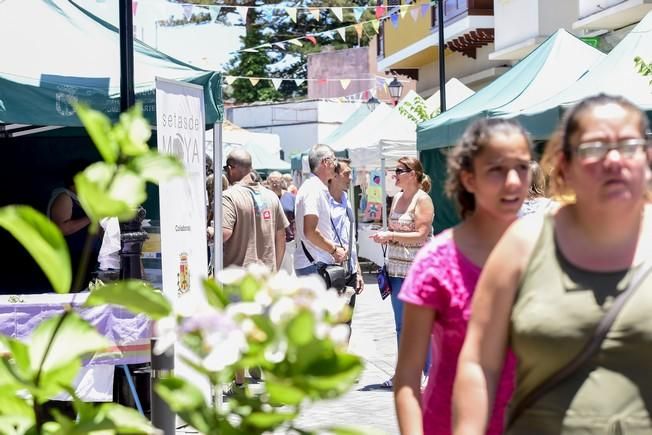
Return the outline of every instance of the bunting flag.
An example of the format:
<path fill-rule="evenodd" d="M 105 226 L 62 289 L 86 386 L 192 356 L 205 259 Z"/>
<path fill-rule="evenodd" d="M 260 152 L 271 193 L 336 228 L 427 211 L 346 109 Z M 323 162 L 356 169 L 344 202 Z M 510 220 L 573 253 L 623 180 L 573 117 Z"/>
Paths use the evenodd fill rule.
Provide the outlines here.
<path fill-rule="evenodd" d="M 345 27 L 341 27 L 336 29 L 339 35 L 342 40 L 342 41 L 346 41 L 346 29 Z"/>
<path fill-rule="evenodd" d="M 250 77 L 249 80 L 252 86 L 255 87 L 258 83 L 260 80 L 260 78 L 258 78 Z"/>
<path fill-rule="evenodd" d="M 316 46 L 317 45 L 317 41 L 315 37 L 316 36 L 310 35 L 306 35 L 306 37 L 304 37 L 314 45 L 312 46 Z"/>
<path fill-rule="evenodd" d="M 236 81 L 237 77 L 233 76 L 225 76 L 225 82 L 229 85 L 231 85 Z"/>
<path fill-rule="evenodd" d="M 421 15 L 424 16 L 427 14 L 430 7 L 431 6 L 430 3 L 425 3 L 420 6 Z"/>
<path fill-rule="evenodd" d="M 415 22 L 418 20 L 419 16 L 419 8 L 413 7 L 410 11 L 410 13 L 412 18 Z"/>
<path fill-rule="evenodd" d="M 287 41 L 285 41 L 293 45 L 301 47 L 303 44 L 299 39 L 295 38 Z"/>
<path fill-rule="evenodd" d="M 279 78 L 275 78 L 271 79 L 272 84 L 275 90 L 278 90 L 283 81 L 283 79 Z"/>
<path fill-rule="evenodd" d="M 286 46 L 284 42 L 277 42 L 273 44 L 275 46 L 283 50 L 287 47 Z"/>
<path fill-rule="evenodd" d="M 320 14 L 321 10 L 318 8 L 309 8 L 309 11 L 312 16 L 316 21 L 320 21 Z"/>
<path fill-rule="evenodd" d="M 359 21 L 366 10 L 366 7 L 357 7 L 353 9 L 353 12 L 355 20 L 357 23 Z"/>
<path fill-rule="evenodd" d="M 257 46 L 260 48 L 268 48 L 272 47 L 272 44 L 270 43 L 264 43 L 264 44 Z"/>
<path fill-rule="evenodd" d="M 372 19 L 371 24 L 373 28 L 375 33 L 379 33 L 380 23 L 380 21 L 378 20 L 373 20 Z"/>
<path fill-rule="evenodd" d="M 247 21 L 247 16 L 249 8 L 240 6 L 236 6 L 238 7 L 235 7 L 237 11 L 240 15 L 242 19 L 243 23 Z"/>
<path fill-rule="evenodd" d="M 380 5 L 375 7 L 375 16 L 378 20 L 379 19 L 385 15 L 385 7 L 384 5 Z"/>
<path fill-rule="evenodd" d="M 214 22 L 218 16 L 220 12 L 221 8 L 221 6 L 216 6 L 212 5 L 210 6 L 209 7 L 209 13 L 211 17 L 211 21 Z"/>
<path fill-rule="evenodd" d="M 304 83 L 305 81 L 305 79 L 296 79 L 294 80 L 297 87 Z"/>
<path fill-rule="evenodd" d="M 390 16 L 391 22 L 394 28 L 398 28 L 399 22 L 399 14 L 397 13 L 395 13 Z"/>
<path fill-rule="evenodd" d="M 251 48 L 248 48 L 240 50 L 243 52 L 254 53 L 258 53 L 259 51 L 257 49 Z"/>
<path fill-rule="evenodd" d="M 400 14 L 401 18 L 404 18 L 410 8 L 410 5 L 406 4 L 400 6 Z"/>
<path fill-rule="evenodd" d="M 341 22 L 343 21 L 343 11 L 341 7 L 333 7 L 332 9 L 331 7 L 331 12 L 335 15 L 337 19 Z"/>
<path fill-rule="evenodd" d="M 351 82 L 351 80 L 349 79 L 341 79 L 340 82 L 341 85 L 343 90 L 345 90 L 347 89 Z"/>
<path fill-rule="evenodd" d="M 297 8 L 293 7 L 285 7 L 286 12 L 292 21 L 295 23 L 297 22 Z"/>
<path fill-rule="evenodd" d="M 363 26 L 363 24 L 359 23 L 355 25 L 354 26 L 354 27 L 358 35 L 359 40 L 362 36 Z"/>

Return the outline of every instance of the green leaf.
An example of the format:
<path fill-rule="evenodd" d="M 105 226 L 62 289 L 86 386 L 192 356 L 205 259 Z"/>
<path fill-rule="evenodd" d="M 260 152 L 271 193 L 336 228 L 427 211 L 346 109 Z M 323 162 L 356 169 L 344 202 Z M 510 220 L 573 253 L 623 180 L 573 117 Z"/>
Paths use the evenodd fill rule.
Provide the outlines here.
<path fill-rule="evenodd" d="M 147 153 L 149 149 L 147 143 L 151 135 L 151 129 L 149 125 L 142 115 L 142 105 L 139 103 L 132 107 L 126 112 L 121 113 L 119 122 L 114 128 L 115 134 L 117 138 L 122 154 L 129 157 L 135 157 Z"/>
<path fill-rule="evenodd" d="M 270 401 L 272 404 L 299 405 L 306 397 L 302 390 L 293 386 L 287 382 L 277 381 L 266 378 L 264 386 L 269 396 Z"/>
<path fill-rule="evenodd" d="M 43 362 L 42 368 L 43 372 L 51 371 L 71 363 L 83 355 L 106 349 L 111 344 L 102 336 L 86 321 L 73 312 L 66 312 L 43 321 L 32 334 L 30 346 L 30 359 L 33 371 L 37 371 L 42 360 Z M 52 341 L 47 357 L 43 360 L 47 346 L 50 341 Z M 58 324 L 60 325 L 54 338 L 53 334 Z"/>
<path fill-rule="evenodd" d="M 315 320 L 311 312 L 307 310 L 302 310 L 290 321 L 287 327 L 287 335 L 290 342 L 296 346 L 302 346 L 310 342 L 314 338 Z"/>
<path fill-rule="evenodd" d="M 149 434 L 154 432 L 154 429 L 150 422 L 136 410 L 131 408 L 112 403 L 108 403 L 101 405 L 101 413 L 106 415 L 106 418 L 111 421 L 118 434 L 134 434 L 138 433 Z"/>
<path fill-rule="evenodd" d="M 203 284 L 204 292 L 207 300 L 210 305 L 218 309 L 223 309 L 229 304 L 229 300 L 222 288 L 219 284 L 212 279 L 204 279 Z"/>
<path fill-rule="evenodd" d="M 356 377 L 363 371 L 363 365 L 361 359 L 354 355 L 343 353 L 339 353 L 331 357 L 316 362 L 306 369 L 302 382 L 314 393 L 319 393 L 318 397 L 333 397 L 345 393 L 355 381 Z"/>
<path fill-rule="evenodd" d="M 381 435 L 385 433 L 381 431 L 373 428 L 358 428 L 350 426 L 332 426 L 334 427 L 323 428 L 320 433 L 326 432 L 333 435 Z"/>
<path fill-rule="evenodd" d="M 16 395 L 0 395 L 0 414 L 5 415 L 9 415 L 23 417 L 34 421 L 34 411 L 30 400 L 21 397 Z"/>
<path fill-rule="evenodd" d="M 96 111 L 81 103 L 76 103 L 74 107 L 80 120 L 99 151 L 104 161 L 112 164 L 117 162 L 119 155 L 119 146 L 114 137 L 110 120 L 103 113 Z"/>
<path fill-rule="evenodd" d="M 205 405 L 204 397 L 201 391 L 193 385 L 182 378 L 176 377 L 170 377 L 161 380 L 157 383 L 155 390 L 164 401 L 176 412 L 191 411 L 199 409 Z"/>
<path fill-rule="evenodd" d="M 67 386 L 72 385 L 81 367 L 81 362 L 79 358 L 75 358 L 66 364 L 42 372 L 38 388 L 31 388 L 32 393 L 41 403 L 64 391 Z"/>
<path fill-rule="evenodd" d="M 145 154 L 134 158 L 129 163 L 129 168 L 146 180 L 156 184 L 166 181 L 174 177 L 183 176 L 185 172 L 184 166 L 175 156 L 162 154 L 155 151 L 150 151 Z"/>
<path fill-rule="evenodd" d="M 244 418 L 243 423 L 257 428 L 267 430 L 275 428 L 280 425 L 297 417 L 297 413 L 293 412 L 253 412 Z"/>
<path fill-rule="evenodd" d="M 0 226 L 8 231 L 17 239 L 36 261 L 47 277 L 56 292 L 61 293 L 67 293 L 70 289 L 72 278 L 70 259 L 67 245 L 63 236 L 54 223 L 41 213 L 28 206 L 7 206 L 0 208 Z"/>
<path fill-rule="evenodd" d="M 172 313 L 172 308 L 170 303 L 163 294 L 144 281 L 134 280 L 127 280 L 111 283 L 100 287 L 91 292 L 86 301 L 85 305 L 90 306 L 94 306 L 106 304 L 111 304 L 120 306 L 136 314 L 143 313 L 155 320 L 168 316 Z"/>
<path fill-rule="evenodd" d="M 28 429 L 34 425 L 34 420 L 23 416 L 7 414 L 0 416 L 0 433 L 4 435 L 20 435 L 29 433 Z"/>
<path fill-rule="evenodd" d="M 129 220 L 134 216 L 137 208 L 146 198 L 145 181 L 134 173 L 125 169 L 101 162 L 98 162 L 88 167 L 81 173 L 75 176 L 75 184 L 80 202 L 92 221 L 97 223 L 101 218 L 114 216 L 122 220 Z"/>
<path fill-rule="evenodd" d="M 31 379 L 32 373 L 29 355 L 29 346 L 21 341 L 0 335 L 0 341 L 5 344 L 11 354 L 11 358 L 13 362 L 14 369 L 17 375 L 23 380 Z M 0 376 L 0 385 L 2 385 L 10 379 L 3 379 Z M 0 369 L 0 373 L 5 370 Z"/>

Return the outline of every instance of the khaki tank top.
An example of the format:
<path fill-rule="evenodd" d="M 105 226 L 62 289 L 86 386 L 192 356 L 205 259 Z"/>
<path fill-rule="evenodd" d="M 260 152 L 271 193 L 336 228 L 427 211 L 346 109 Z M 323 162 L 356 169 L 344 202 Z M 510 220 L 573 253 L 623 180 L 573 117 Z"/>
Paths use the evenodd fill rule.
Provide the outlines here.
<path fill-rule="evenodd" d="M 652 279 L 652 274 L 648 276 L 623 308 L 603 343 L 601 349 L 585 367 L 577 371 L 524 412 L 507 433 L 512 434 L 564 435 L 615 434 L 652 434 Z M 563 257 L 555 241 L 554 216 L 546 216 L 540 237 L 525 272 L 513 307 L 510 329 L 510 344 L 518 360 L 516 389 L 512 401 L 512 408 L 537 386 L 576 356 L 590 339 L 597 325 L 617 294 L 625 290 L 636 268 L 617 272 L 595 272 L 576 267 Z"/>

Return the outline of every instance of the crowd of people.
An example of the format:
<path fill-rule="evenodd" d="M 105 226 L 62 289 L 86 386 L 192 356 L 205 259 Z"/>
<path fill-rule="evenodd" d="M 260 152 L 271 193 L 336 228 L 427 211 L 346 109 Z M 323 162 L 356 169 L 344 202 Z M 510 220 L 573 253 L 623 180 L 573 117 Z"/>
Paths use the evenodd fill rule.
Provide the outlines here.
<path fill-rule="evenodd" d="M 456 226 L 433 236 L 433 222 L 437 207 L 429 195 L 430 181 L 418 159 L 405 156 L 397 161 L 394 180 L 399 190 L 388 211 L 388 228 L 371 236 L 385 252 L 399 353 L 394 376 L 381 385 L 393 389 L 401 434 L 555 434 L 652 433 L 652 382 L 644 369 L 652 334 L 649 312 L 652 308 L 652 225 L 648 203 L 651 178 L 648 116 L 623 98 L 601 95 L 586 99 L 568 110 L 537 164 L 529 135 L 515 120 L 483 119 L 473 122 L 449 154 L 445 192 L 456 205 L 462 221 Z M 311 174 L 297 190 L 279 173 L 271 173 L 263 184 L 251 177 L 251 158 L 242 150 L 230 154 L 224 169 L 231 187 L 224 192 L 224 265 L 245 265 L 254 261 L 298 275 L 318 274 L 340 293 L 350 289 L 350 307 L 365 286 L 356 252 L 355 213 L 349 193 L 352 171 L 349 161 L 336 158 L 330 146 L 314 145 L 307 155 Z M 339 268 L 344 270 L 344 282 L 338 279 Z"/>

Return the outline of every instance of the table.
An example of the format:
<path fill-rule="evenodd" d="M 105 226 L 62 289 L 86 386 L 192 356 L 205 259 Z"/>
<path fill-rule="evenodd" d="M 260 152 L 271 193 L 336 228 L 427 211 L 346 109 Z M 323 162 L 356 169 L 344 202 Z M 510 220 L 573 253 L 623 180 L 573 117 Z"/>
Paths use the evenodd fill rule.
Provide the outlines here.
<path fill-rule="evenodd" d="M 111 345 L 103 351 L 95 354 L 89 359 L 83 362 L 85 366 L 135 364 L 150 362 L 150 352 L 151 321 L 145 314 L 134 314 L 120 307 L 108 305 L 93 307 L 84 307 L 83 305 L 89 293 L 70 294 L 0 295 L 0 334 L 21 340 L 27 341 L 35 328 L 43 321 L 55 315 L 63 312 L 64 305 L 71 304 L 76 312 L 94 326 L 99 333 L 109 340 Z"/>

